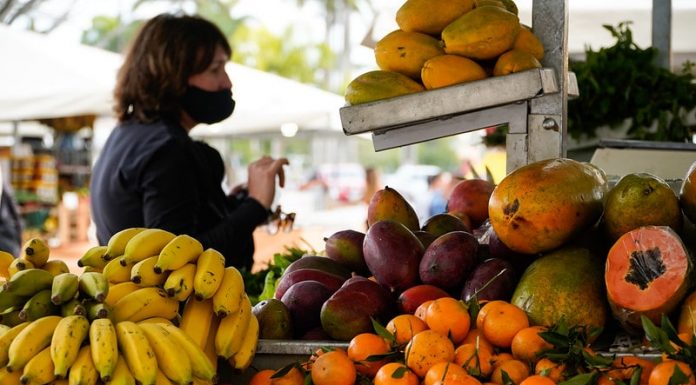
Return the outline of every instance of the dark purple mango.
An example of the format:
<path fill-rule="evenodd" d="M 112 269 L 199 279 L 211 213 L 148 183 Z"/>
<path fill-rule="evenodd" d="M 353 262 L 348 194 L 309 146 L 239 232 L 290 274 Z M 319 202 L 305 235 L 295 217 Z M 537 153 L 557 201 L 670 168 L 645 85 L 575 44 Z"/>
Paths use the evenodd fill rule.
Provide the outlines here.
<path fill-rule="evenodd" d="M 327 257 L 323 256 L 306 255 L 293 262 L 284 270 L 284 275 L 295 270 L 304 269 L 308 268 L 313 269 L 321 270 L 347 278 L 351 277 L 351 271 L 345 266 Z"/>
<path fill-rule="evenodd" d="M 462 231 L 471 232 L 471 228 L 458 217 L 448 213 L 440 213 L 431 216 L 426 220 L 421 229 L 423 231 L 433 234 L 436 238 L 449 232 L 456 231 Z"/>
<path fill-rule="evenodd" d="M 512 264 L 508 261 L 498 258 L 490 258 L 480 263 L 472 272 L 467 279 L 461 293 L 461 299 L 468 301 L 474 294 L 478 290 L 480 290 L 477 295 L 477 300 L 500 300 L 509 301 L 518 281 L 518 275 Z M 488 282 L 488 285 L 484 287 Z"/>
<path fill-rule="evenodd" d="M 274 297 L 280 299 L 282 298 L 286 290 L 287 290 L 296 283 L 308 280 L 314 280 L 320 282 L 330 289 L 332 293 L 336 291 L 342 285 L 346 278 L 324 271 L 316 269 L 312 269 L 306 268 L 283 273 L 277 285 Z"/>
<path fill-rule="evenodd" d="M 368 228 L 363 245 L 363 252 L 368 268 L 378 283 L 386 287 L 391 291 L 397 293 L 419 283 L 418 268 L 424 249 L 417 237 L 407 227 L 396 221 L 384 220 L 375 223 Z"/>
<path fill-rule="evenodd" d="M 448 291 L 456 289 L 458 291 L 463 284 L 465 279 L 477 263 L 477 252 L 479 244 L 477 240 L 472 234 L 462 231 L 454 231 L 443 235 L 437 238 L 425 251 L 419 265 L 419 273 L 420 279 L 423 283 L 433 285 Z"/>
<path fill-rule="evenodd" d="M 368 270 L 364 257 L 362 247 L 365 238 L 365 234 L 361 232 L 353 230 L 341 230 L 324 239 L 325 241 L 325 250 L 327 257 L 337 262 L 358 274 L 366 274 Z"/>
<path fill-rule="evenodd" d="M 280 300 L 289 310 L 291 317 L 295 337 L 300 337 L 313 328 L 321 325 L 320 318 L 320 312 L 324 303 L 331 295 L 333 291 L 325 285 L 317 281 L 308 280 L 295 283 L 289 287 Z"/>

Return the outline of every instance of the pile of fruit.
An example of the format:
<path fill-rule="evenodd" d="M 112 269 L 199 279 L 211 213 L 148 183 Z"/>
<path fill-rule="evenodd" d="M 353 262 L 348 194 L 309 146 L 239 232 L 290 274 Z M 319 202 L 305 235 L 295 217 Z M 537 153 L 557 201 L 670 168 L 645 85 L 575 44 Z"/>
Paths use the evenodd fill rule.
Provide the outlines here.
<path fill-rule="evenodd" d="M 228 361 L 230 368 L 245 370 L 254 359 L 259 333 L 259 326 L 246 293 L 241 273 L 235 267 L 225 267 L 224 257 L 214 249 L 204 250 L 200 242 L 187 235 L 176 235 L 161 229 L 129 228 L 116 233 L 105 246 L 90 248 L 77 263 L 87 270 L 79 275 L 70 273 L 65 264 L 49 262 L 49 249 L 41 239 L 28 240 L 19 259 L 3 252 L 0 272 L 6 279 L 0 292 L 0 383 L 4 385 L 78 384 L 214 384 L 218 377 L 218 357 Z"/>
<path fill-rule="evenodd" d="M 540 61 L 544 58 L 544 47 L 529 27 L 520 24 L 515 3 L 511 0 L 407 0 L 397 12 L 396 19 L 399 29 L 388 34 L 376 43 L 374 53 L 379 70 L 370 71 L 358 76 L 348 84 L 344 98 L 349 104 L 354 105 L 416 92 L 438 88 L 541 67 Z"/>

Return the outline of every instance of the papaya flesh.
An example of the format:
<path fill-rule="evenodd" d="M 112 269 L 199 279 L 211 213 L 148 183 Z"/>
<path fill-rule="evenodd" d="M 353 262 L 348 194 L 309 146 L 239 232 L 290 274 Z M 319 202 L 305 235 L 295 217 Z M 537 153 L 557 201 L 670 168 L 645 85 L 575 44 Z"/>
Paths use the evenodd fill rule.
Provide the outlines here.
<path fill-rule="evenodd" d="M 395 30 L 385 36 L 376 43 L 374 51 L 376 62 L 379 68 L 383 70 L 397 72 L 405 75 L 415 80 L 420 80 L 421 70 L 425 62 L 431 58 L 445 53 L 441 45 L 441 41 L 429 35 L 417 32 L 408 32 L 400 30 Z"/>
<path fill-rule="evenodd" d="M 513 45 L 520 29 L 519 19 L 516 15 L 500 7 L 485 5 L 477 8 L 461 16 L 445 28 L 441 34 L 445 45 L 445 52 L 449 54 L 458 54 L 472 59 L 485 60 L 493 59 L 510 49 Z"/>
<path fill-rule="evenodd" d="M 688 289 L 691 266 L 688 252 L 678 235 L 668 226 L 644 226 L 628 232 L 619 238 L 610 249 L 607 257 L 605 269 L 605 283 L 609 302 L 613 315 L 628 332 L 639 332 L 643 329 L 640 318 L 643 314 L 659 326 L 663 314 L 668 315 L 683 299 Z"/>
<path fill-rule="evenodd" d="M 567 158 L 556 158 L 535 162 L 521 167 L 506 176 L 493 190 L 488 206 L 490 223 L 501 241 L 513 251 L 526 254 L 535 254 L 559 247 L 574 235 L 596 223 L 602 214 L 604 195 L 608 189 L 604 173 L 596 167 Z"/>
<path fill-rule="evenodd" d="M 351 105 L 356 105 L 395 97 L 426 90 L 420 83 L 404 75 L 396 72 L 376 70 L 364 73 L 358 76 L 351 81 L 346 88 L 344 97 L 347 103 Z"/>

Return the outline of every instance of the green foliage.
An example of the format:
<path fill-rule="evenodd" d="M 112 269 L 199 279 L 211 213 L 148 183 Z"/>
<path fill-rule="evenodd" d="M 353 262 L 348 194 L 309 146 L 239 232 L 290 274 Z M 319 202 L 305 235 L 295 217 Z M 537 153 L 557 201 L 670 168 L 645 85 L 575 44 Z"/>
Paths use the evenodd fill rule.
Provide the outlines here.
<path fill-rule="evenodd" d="M 433 141 L 425 142 L 416 145 L 417 147 L 417 152 L 418 162 L 422 164 L 430 164 L 440 166 L 443 170 L 456 169 L 458 166 L 458 158 L 454 148 L 453 138 L 441 138 L 443 139 Z"/>
<path fill-rule="evenodd" d="M 293 262 L 309 252 L 296 247 L 290 247 L 286 246 L 284 253 L 275 253 L 272 262 L 263 270 L 253 273 L 244 269 L 240 270 L 244 280 L 245 286 L 245 290 L 253 306 L 259 302 L 273 297 L 278 281 L 287 267 Z"/>
<path fill-rule="evenodd" d="M 81 41 L 84 44 L 99 47 L 113 52 L 120 53 L 124 51 L 126 46 L 133 37 L 143 22 L 142 20 L 136 20 L 124 25 L 122 20 L 118 17 L 102 16 L 97 16 L 92 19 L 92 26 L 88 29 L 83 31 Z"/>

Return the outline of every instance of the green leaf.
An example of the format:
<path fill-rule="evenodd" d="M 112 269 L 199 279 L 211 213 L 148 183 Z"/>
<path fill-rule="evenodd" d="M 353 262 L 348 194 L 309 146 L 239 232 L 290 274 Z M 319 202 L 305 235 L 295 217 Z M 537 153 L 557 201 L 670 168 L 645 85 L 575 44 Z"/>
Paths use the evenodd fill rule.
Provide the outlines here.
<path fill-rule="evenodd" d="M 382 326 L 380 322 L 372 317 L 370 317 L 371 322 L 376 334 L 388 340 L 392 346 L 396 341 L 395 336 L 390 332 L 383 326 Z"/>
<path fill-rule="evenodd" d="M 589 367 L 603 368 L 610 367 L 613 361 L 613 359 L 609 357 L 606 357 L 598 353 L 593 355 L 582 349 L 582 354 L 586 364 Z"/>
<path fill-rule="evenodd" d="M 392 373 L 391 377 L 394 378 L 399 379 L 403 377 L 407 372 L 408 369 L 404 366 L 400 366 Z"/>
<path fill-rule="evenodd" d="M 675 352 L 674 348 L 671 344 L 668 336 L 666 332 L 656 326 L 650 319 L 643 315 L 641 315 L 641 321 L 643 329 L 647 338 L 651 345 L 664 352 L 670 354 Z"/>
<path fill-rule="evenodd" d="M 515 385 L 514 381 L 513 381 L 505 370 L 501 370 L 502 379 L 503 385 Z"/>
<path fill-rule="evenodd" d="M 639 385 L 643 369 L 642 366 L 638 365 L 633 371 L 632 376 L 631 376 L 629 385 Z"/>
<path fill-rule="evenodd" d="M 277 281 L 276 274 L 273 270 L 269 270 L 266 274 L 264 281 L 263 291 L 258 296 L 259 302 L 267 299 L 273 298 L 275 294 L 276 286 Z"/>
<path fill-rule="evenodd" d="M 593 384 L 599 372 L 592 371 L 594 372 L 579 374 L 565 381 L 560 382 L 558 385 L 588 385 Z"/>
<path fill-rule="evenodd" d="M 668 385 L 680 385 L 689 383 L 689 377 L 680 369 L 679 365 L 675 365 L 673 373 L 669 380 Z"/>

